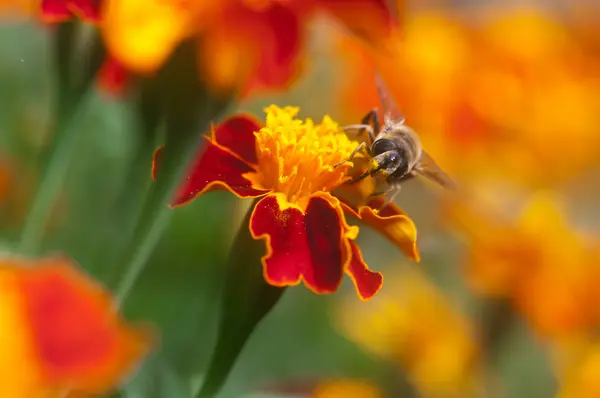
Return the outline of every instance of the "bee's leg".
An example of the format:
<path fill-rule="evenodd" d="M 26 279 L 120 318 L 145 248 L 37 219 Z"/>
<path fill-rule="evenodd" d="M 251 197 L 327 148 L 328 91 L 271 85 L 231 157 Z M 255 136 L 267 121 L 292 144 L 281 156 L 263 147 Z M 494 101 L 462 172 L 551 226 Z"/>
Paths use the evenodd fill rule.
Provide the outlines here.
<path fill-rule="evenodd" d="M 386 200 L 381 206 L 378 210 L 379 211 L 383 210 L 386 207 L 391 203 L 392 203 L 401 190 L 401 185 L 399 184 L 393 184 L 388 191 L 385 192 L 385 196 L 387 196 Z"/>
<path fill-rule="evenodd" d="M 372 126 L 370 130 L 368 130 L 370 143 L 371 144 L 373 143 L 377 134 L 380 130 L 380 126 L 379 115 L 378 110 L 375 108 L 365 115 L 362 120 L 360 124 Z"/>
<path fill-rule="evenodd" d="M 366 144 L 365 142 L 361 142 L 353 151 L 347 159 L 334 165 L 333 167 L 336 168 L 340 166 L 349 161 L 351 161 L 358 152 L 363 149 L 366 148 Z"/>
<path fill-rule="evenodd" d="M 354 124 L 352 125 L 348 125 L 343 128 L 344 131 L 348 133 L 349 132 L 357 131 L 356 137 L 357 136 L 358 137 L 362 135 L 366 131 L 370 140 L 373 135 L 374 135 L 373 130 L 373 126 L 372 126 L 368 124 Z"/>

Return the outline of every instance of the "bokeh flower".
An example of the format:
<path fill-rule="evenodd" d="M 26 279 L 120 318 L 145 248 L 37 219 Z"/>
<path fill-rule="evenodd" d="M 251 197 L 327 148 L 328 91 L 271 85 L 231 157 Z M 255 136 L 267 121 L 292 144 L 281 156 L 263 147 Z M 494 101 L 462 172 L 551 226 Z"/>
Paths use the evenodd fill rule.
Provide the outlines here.
<path fill-rule="evenodd" d="M 310 398 L 383 398 L 384 395 L 380 388 L 369 382 L 360 380 L 344 379 L 332 380 L 319 383 L 310 395 Z"/>
<path fill-rule="evenodd" d="M 89 23 L 100 24 L 102 1 L 98 0 L 41 0 L 39 6 L 42 20 L 49 23 L 59 23 L 67 21 L 73 18 L 79 18 Z M 124 66 L 113 57 L 107 56 L 104 61 L 98 72 L 98 86 L 106 93 L 117 96 L 121 95 L 124 91 L 127 85 L 128 79 L 128 72 Z"/>
<path fill-rule="evenodd" d="M 143 74 L 152 73 L 165 61 L 180 42 L 190 38 L 198 38 L 201 69 L 199 74 L 216 89 L 224 89 L 239 86 L 261 89 L 287 87 L 302 67 L 305 25 L 315 12 L 324 11 L 337 17 L 354 33 L 375 43 L 381 36 L 388 35 L 393 26 L 393 17 L 384 0 L 291 0 L 287 1 L 273 0 L 260 1 L 242 0 L 206 1 L 113 0 L 107 3 L 103 13 L 103 29 L 109 51 L 130 70 Z"/>
<path fill-rule="evenodd" d="M 411 219 L 395 205 L 390 205 L 377 212 L 383 201 L 377 198 L 366 205 L 353 207 L 331 193 L 351 177 L 352 166 L 350 162 L 338 167 L 333 166 L 347 158 L 358 144 L 347 137 L 336 123 L 326 115 L 319 125 L 309 119 L 303 120 L 297 119 L 298 108 L 270 106 L 266 110 L 266 124 L 261 128 L 257 120 L 248 115 L 233 116 L 216 127 L 191 169 L 173 202 L 174 206 L 182 205 L 207 192 L 215 190 L 227 190 L 242 198 L 258 198 L 248 225 L 253 239 L 266 241 L 266 254 L 262 259 L 265 281 L 275 286 L 291 286 L 302 282 L 315 293 L 330 293 L 338 290 L 344 271 L 353 279 L 360 298 L 370 299 L 381 287 L 383 278 L 380 273 L 369 270 L 355 241 L 359 231 L 358 227 L 349 225 L 346 215 L 359 219 L 378 230 L 410 258 L 418 261 L 419 256 L 416 244 L 416 230 Z M 161 148 L 155 153 L 154 172 L 160 166 Z"/>
<path fill-rule="evenodd" d="M 40 0 L 40 9 L 42 17 L 45 21 L 57 22 L 64 21 L 76 16 L 84 20 L 91 22 L 98 22 L 100 14 L 100 7 L 101 1 L 97 0 Z"/>
<path fill-rule="evenodd" d="M 599 97 L 597 70 L 599 52 L 582 51 L 579 37 L 568 29 L 558 16 L 525 6 L 499 10 L 497 5 L 488 5 L 476 13 L 470 8 L 450 11 L 432 10 L 416 12 L 407 18 L 403 31 L 386 44 L 387 52 L 373 52 L 341 37 L 339 54 L 344 65 L 339 95 L 342 100 L 342 111 L 347 112 L 348 123 L 356 123 L 356 114 L 363 114 L 377 105 L 376 91 L 372 81 L 373 69 L 377 67 L 388 83 L 409 123 L 419 133 L 424 145 L 435 155 L 439 164 L 460 180 L 492 175 L 508 177 L 520 182 L 548 186 L 567 179 L 599 161 L 597 128 L 600 124 Z"/>
<path fill-rule="evenodd" d="M 600 294 L 595 283 L 600 277 L 600 267 L 597 238 L 578 230 L 565 216 L 561 201 L 551 194 L 541 193 L 530 196 L 524 193 L 511 197 L 509 186 L 498 187 L 504 191 L 504 195 L 496 190 L 482 190 L 470 193 L 469 199 L 460 198 L 447 209 L 452 224 L 465 240 L 468 251 L 465 261 L 468 281 L 471 287 L 482 294 L 512 299 L 515 305 L 541 335 L 560 340 L 583 334 L 600 325 Z"/>
<path fill-rule="evenodd" d="M 594 398 L 600 396 L 600 346 L 596 340 L 595 342 L 589 343 L 573 361 L 563 373 L 560 378 L 562 385 L 555 398 Z"/>
<path fill-rule="evenodd" d="M 398 363 L 422 397 L 452 397 L 475 396 L 478 375 L 477 362 L 479 350 L 475 334 L 467 318 L 449 304 L 447 299 L 419 272 L 406 266 L 396 268 L 397 272 L 388 278 L 389 289 L 382 293 L 367 307 L 358 306 L 351 302 L 344 302 L 340 308 L 339 325 L 344 335 L 375 356 Z"/>
<path fill-rule="evenodd" d="M 109 295 L 66 259 L 57 257 L 40 260 L 28 260 L 5 256 L 0 262 L 0 350 L 0 396 L 18 398 L 63 396 L 67 391 L 78 396 L 94 396 L 111 391 L 123 381 L 149 349 L 149 336 L 144 329 L 132 327 L 124 323 L 114 311 Z"/>

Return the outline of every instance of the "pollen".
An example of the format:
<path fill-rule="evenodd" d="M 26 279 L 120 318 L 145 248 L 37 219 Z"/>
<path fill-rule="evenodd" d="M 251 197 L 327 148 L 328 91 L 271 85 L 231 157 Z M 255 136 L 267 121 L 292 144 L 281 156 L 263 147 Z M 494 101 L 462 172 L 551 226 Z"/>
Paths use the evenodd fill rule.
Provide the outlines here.
<path fill-rule="evenodd" d="M 255 133 L 258 164 L 258 171 L 245 176 L 258 187 L 285 194 L 288 202 L 300 205 L 306 204 L 310 195 L 319 192 L 329 192 L 340 186 L 347 178 L 353 162 L 347 162 L 337 167 L 334 166 L 348 159 L 353 150 L 358 146 L 359 142 L 349 139 L 336 122 L 326 115 L 318 125 L 310 119 L 297 119 L 298 107 L 279 107 L 272 105 L 265 109 L 266 115 L 266 126 Z"/>

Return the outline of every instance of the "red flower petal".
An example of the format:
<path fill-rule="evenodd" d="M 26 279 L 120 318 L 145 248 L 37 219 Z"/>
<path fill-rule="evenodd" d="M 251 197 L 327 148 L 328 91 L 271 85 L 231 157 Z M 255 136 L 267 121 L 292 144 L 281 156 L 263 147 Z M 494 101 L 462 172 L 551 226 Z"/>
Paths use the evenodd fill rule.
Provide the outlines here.
<path fill-rule="evenodd" d="M 47 20 L 54 21 L 61 21 L 71 18 L 74 14 L 85 20 L 92 21 L 99 21 L 99 1 L 95 0 L 41 0 L 41 6 L 42 17 Z"/>
<path fill-rule="evenodd" d="M 255 137 L 254 133 L 261 128 L 259 122 L 253 117 L 249 115 L 237 115 L 227 119 L 218 125 L 213 130 L 213 140 L 220 145 L 228 149 L 245 161 L 250 164 L 257 164 Z"/>
<path fill-rule="evenodd" d="M 123 94 L 126 88 L 128 80 L 128 71 L 117 60 L 112 57 L 107 57 L 104 62 L 99 72 L 98 79 L 98 83 L 102 90 L 114 96 L 119 96 Z"/>
<path fill-rule="evenodd" d="M 270 284 L 277 286 L 296 285 L 302 280 L 308 288 L 317 293 L 330 293 L 337 290 L 341 282 L 346 249 L 342 244 L 343 230 L 340 210 L 335 208 L 330 202 L 320 197 L 311 198 L 304 214 L 298 207 L 291 207 L 283 195 L 269 195 L 257 203 L 250 220 L 250 230 L 254 239 L 266 239 L 267 253 L 262 259 L 265 278 Z"/>
<path fill-rule="evenodd" d="M 90 394 L 104 392 L 114 388 L 131 370 L 148 348 L 148 337 L 144 331 L 131 328 L 123 323 L 114 311 L 110 296 L 69 263 L 59 259 L 55 261 L 47 261 L 40 266 L 20 270 L 19 291 L 22 298 L 42 376 L 47 387 L 68 388 Z"/>
<path fill-rule="evenodd" d="M 381 288 L 383 283 L 383 278 L 382 273 L 370 271 L 363 259 L 359 247 L 353 241 L 348 240 L 352 254 L 351 260 L 347 269 L 347 272 L 353 281 L 360 298 L 364 301 L 368 300 L 374 296 Z"/>
<path fill-rule="evenodd" d="M 247 89 L 252 90 L 262 90 L 276 88 L 286 88 L 295 79 L 299 72 L 301 60 L 302 36 L 303 27 L 301 21 L 302 16 L 299 10 L 281 2 L 270 2 L 265 9 L 252 9 L 246 6 L 241 6 L 237 11 L 238 15 L 247 21 L 252 21 L 252 24 L 245 23 L 240 27 L 247 30 L 247 34 L 252 36 L 260 52 L 257 61 L 257 69 Z"/>
<path fill-rule="evenodd" d="M 407 257 L 415 261 L 420 261 L 419 251 L 416 243 L 417 235 L 416 227 L 411 219 L 396 205 L 392 203 L 378 211 L 384 203 L 384 199 L 376 198 L 369 202 L 366 206 L 361 206 L 357 209 L 347 203 L 342 201 L 342 207 L 344 211 L 359 219 L 382 234 L 403 251 Z"/>
<path fill-rule="evenodd" d="M 69 0 L 70 9 L 71 9 L 73 13 L 77 15 L 81 18 L 88 21 L 98 21 L 100 16 L 99 7 L 101 0 Z"/>
<path fill-rule="evenodd" d="M 302 27 L 297 13 L 279 3 L 273 2 L 271 7 L 265 12 L 264 17 L 265 22 L 270 28 L 272 41 L 269 46 L 264 48 L 259 70 L 254 82 L 256 86 L 270 87 L 275 86 L 285 86 L 298 75 L 300 56 L 300 50 L 302 45 L 301 34 Z"/>
<path fill-rule="evenodd" d="M 207 138 L 206 145 L 202 147 L 197 158 L 192 165 L 188 174 L 171 204 L 173 206 L 181 206 L 191 201 L 203 193 L 219 190 L 227 190 L 239 197 L 255 197 L 265 195 L 268 191 L 254 189 L 250 181 L 242 176 L 246 173 L 253 172 L 254 168 L 227 150 L 216 144 Z M 155 179 L 161 162 L 162 146 L 155 151 L 152 169 L 153 178 Z"/>
<path fill-rule="evenodd" d="M 69 19 L 72 15 L 68 5 L 68 0 L 41 0 L 41 9 L 42 17 L 47 20 L 54 21 L 59 21 Z"/>
<path fill-rule="evenodd" d="M 397 11 L 392 9 L 392 1 L 384 0 L 315 0 L 318 5 L 325 10 L 336 17 L 354 34 L 372 43 L 376 43 L 390 36 L 397 23 L 399 16 Z"/>

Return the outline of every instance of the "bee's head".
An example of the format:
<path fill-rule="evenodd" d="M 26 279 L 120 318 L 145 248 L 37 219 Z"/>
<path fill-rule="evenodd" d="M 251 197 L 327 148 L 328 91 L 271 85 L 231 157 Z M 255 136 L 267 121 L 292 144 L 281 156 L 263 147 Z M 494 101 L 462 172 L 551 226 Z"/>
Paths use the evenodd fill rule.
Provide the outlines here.
<path fill-rule="evenodd" d="M 381 173 L 387 177 L 392 175 L 399 178 L 405 175 L 408 171 L 408 163 L 406 158 L 403 154 L 401 149 L 397 148 L 396 149 L 387 151 L 373 157 L 371 161 L 371 174 Z"/>

